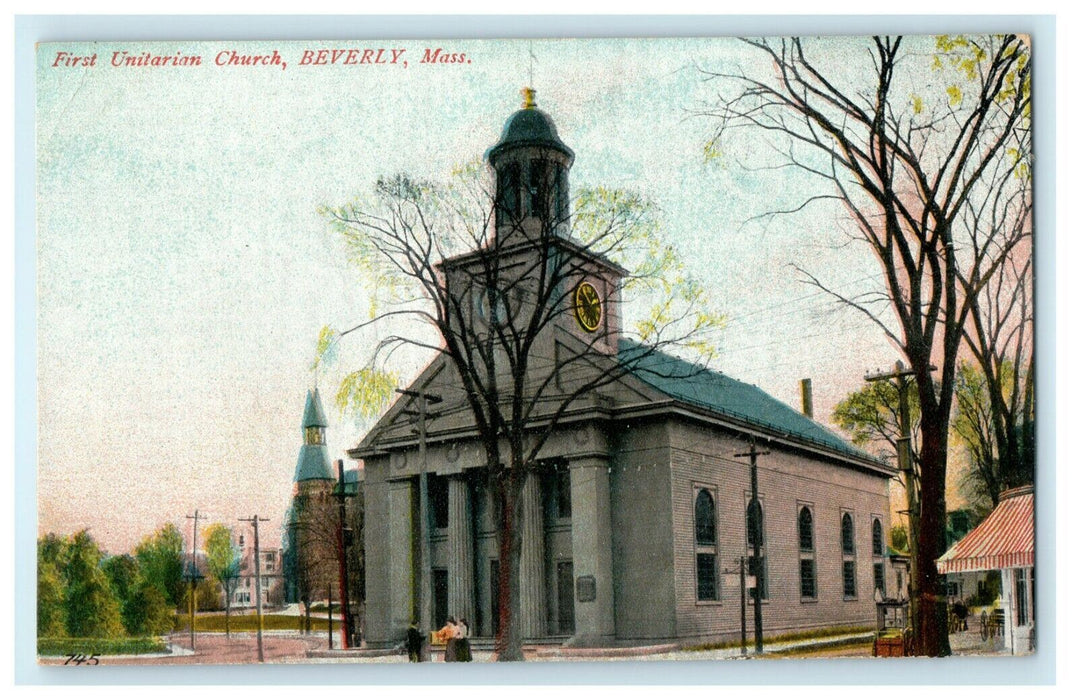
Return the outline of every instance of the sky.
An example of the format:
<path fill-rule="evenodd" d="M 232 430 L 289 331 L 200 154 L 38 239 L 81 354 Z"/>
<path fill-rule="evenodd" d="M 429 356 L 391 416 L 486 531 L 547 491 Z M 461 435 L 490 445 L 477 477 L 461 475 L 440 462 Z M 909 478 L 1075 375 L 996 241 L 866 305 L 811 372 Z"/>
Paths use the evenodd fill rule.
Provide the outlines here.
<path fill-rule="evenodd" d="M 704 157 L 715 123 L 695 114 L 714 99 L 717 86 L 700 69 L 766 71 L 768 66 L 732 39 L 560 40 L 39 44 L 37 53 L 38 451 L 39 533 L 86 529 L 111 553 L 124 552 L 166 521 L 190 530 L 185 516 L 198 511 L 228 525 L 257 513 L 279 530 L 291 494 L 305 393 L 317 384 L 327 399 L 329 452 L 334 461 L 359 442 L 370 423 L 341 416 L 328 402 L 342 373 L 364 361 L 369 339 L 346 337 L 335 365 L 317 378 L 310 369 L 321 327 L 347 328 L 366 318 L 370 290 L 317 210 L 368 192 L 377 177 L 402 172 L 438 180 L 482 154 L 520 103 L 519 90 L 531 79 L 540 108 L 553 117 L 561 138 L 576 152 L 570 186 L 603 185 L 635 189 L 656 202 L 665 232 L 727 317 L 712 366 L 800 408 L 799 381 L 812 377 L 817 418 L 826 419 L 837 400 L 860 386 L 866 371 L 891 366 L 899 356 L 876 327 L 802 282 L 790 265 L 795 262 L 845 294 L 874 289 L 879 269 L 865 248 L 848 243 L 841 214 L 821 205 L 784 218 L 758 215 L 795 206 L 821 187 L 791 173 L 757 167 L 767 163 L 767 143 L 748 135 L 722 142 L 720 158 Z M 835 39 L 829 61 L 856 79 L 868 58 L 858 40 Z M 114 52 L 130 56 L 203 57 L 201 66 L 112 66 Z M 218 66 L 214 61 L 226 50 L 249 56 L 279 56 L 282 65 Z M 347 49 L 383 51 L 387 61 L 402 48 L 397 63 L 345 65 Z M 413 354 L 397 365 L 405 381 L 415 376 L 429 358 Z M 305 56 L 332 49 L 340 51 L 337 65 L 302 65 Z M 453 64 L 423 64 L 425 48 L 464 56 Z"/>

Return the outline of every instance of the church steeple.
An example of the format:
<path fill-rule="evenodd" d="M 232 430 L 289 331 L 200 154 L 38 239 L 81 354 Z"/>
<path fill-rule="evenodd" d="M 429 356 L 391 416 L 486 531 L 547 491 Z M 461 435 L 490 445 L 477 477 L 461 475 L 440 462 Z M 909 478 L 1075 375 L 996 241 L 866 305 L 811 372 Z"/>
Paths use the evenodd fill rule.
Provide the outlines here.
<path fill-rule="evenodd" d="M 294 481 L 298 483 L 303 481 L 318 480 L 334 481 L 334 476 L 331 468 L 326 446 L 325 433 L 327 422 L 318 390 L 315 388 L 314 392 L 308 391 L 302 422 L 303 440 L 296 466 Z"/>
<path fill-rule="evenodd" d="M 520 91 L 524 99 L 521 108 L 506 121 L 499 141 L 486 152 L 486 158 L 495 172 L 496 184 L 495 232 L 498 236 L 521 230 L 532 238 L 546 229 L 559 235 L 566 235 L 568 230 L 569 198 L 568 173 L 576 155 L 559 137 L 552 118 L 537 108 L 534 89 L 526 87 Z"/>

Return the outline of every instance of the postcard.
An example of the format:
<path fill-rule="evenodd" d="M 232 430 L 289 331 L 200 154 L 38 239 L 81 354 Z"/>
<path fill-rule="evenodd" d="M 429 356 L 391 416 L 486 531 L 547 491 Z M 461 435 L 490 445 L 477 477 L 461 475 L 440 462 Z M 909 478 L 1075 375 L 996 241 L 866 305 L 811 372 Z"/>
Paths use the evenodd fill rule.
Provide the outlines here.
<path fill-rule="evenodd" d="M 38 486 L 37 661 L 48 666 L 195 664 L 371 664 L 1035 655 L 1032 47 L 1027 34 L 909 36 L 39 43 L 36 52 Z"/>

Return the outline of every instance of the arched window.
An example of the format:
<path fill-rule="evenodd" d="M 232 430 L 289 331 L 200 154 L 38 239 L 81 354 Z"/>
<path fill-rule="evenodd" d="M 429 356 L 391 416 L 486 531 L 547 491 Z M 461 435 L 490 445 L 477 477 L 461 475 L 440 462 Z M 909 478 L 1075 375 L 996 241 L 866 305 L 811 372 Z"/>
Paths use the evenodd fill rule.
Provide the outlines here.
<path fill-rule="evenodd" d="M 816 578 L 814 548 L 813 517 L 809 506 L 802 506 L 798 511 L 799 565 L 800 593 L 802 601 L 812 601 L 816 599 Z"/>
<path fill-rule="evenodd" d="M 841 523 L 841 538 L 843 554 L 854 554 L 854 531 L 852 517 L 847 513 L 843 513 Z"/>
<path fill-rule="evenodd" d="M 854 525 L 850 513 L 844 512 L 841 519 L 841 542 L 843 559 L 842 565 L 843 594 L 845 599 L 856 599 L 857 593 L 855 548 Z"/>
<path fill-rule="evenodd" d="M 747 562 L 749 575 L 754 576 L 762 599 L 768 599 L 767 573 L 766 536 L 762 506 L 759 500 L 751 500 L 746 508 L 746 551 L 748 555 Z M 755 550 L 758 545 L 759 551 L 759 557 L 757 560 Z"/>
<path fill-rule="evenodd" d="M 694 521 L 697 597 L 697 601 L 715 601 L 719 600 L 717 543 L 716 530 L 716 511 L 714 497 L 708 489 L 697 489 L 694 501 Z"/>
<path fill-rule="evenodd" d="M 886 586 L 884 560 L 884 539 L 881 521 L 878 517 L 873 517 L 871 526 L 872 540 L 873 568 L 874 588 L 880 591 L 881 596 L 886 594 Z"/>
<path fill-rule="evenodd" d="M 695 536 L 697 545 L 712 545 L 716 543 L 715 512 L 714 500 L 707 490 L 699 490 L 695 502 Z"/>
<path fill-rule="evenodd" d="M 812 551 L 814 548 L 813 535 L 813 522 L 811 512 L 807 506 L 803 506 L 799 511 L 798 522 L 799 548 L 803 551 Z"/>

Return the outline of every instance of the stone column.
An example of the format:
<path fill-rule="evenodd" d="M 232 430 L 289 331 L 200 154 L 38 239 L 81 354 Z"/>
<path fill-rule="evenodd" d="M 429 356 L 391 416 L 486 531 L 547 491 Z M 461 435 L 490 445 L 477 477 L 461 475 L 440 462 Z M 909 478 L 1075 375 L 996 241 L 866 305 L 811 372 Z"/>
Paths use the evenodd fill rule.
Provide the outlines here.
<path fill-rule="evenodd" d="M 572 515 L 572 539 L 575 611 L 575 633 L 566 645 L 585 647 L 611 645 L 615 636 L 612 567 L 610 495 L 607 459 L 599 457 L 590 457 L 570 463 Z"/>
<path fill-rule="evenodd" d="M 547 636 L 547 628 L 544 579 L 545 575 L 544 559 L 545 555 L 542 500 L 539 476 L 528 472 L 522 493 L 521 525 L 522 533 L 520 579 L 522 626 L 522 634 L 525 639 L 532 639 Z"/>
<path fill-rule="evenodd" d="M 471 511 L 469 500 L 469 491 L 467 483 L 461 475 L 449 478 L 448 495 L 449 503 L 448 542 L 449 567 L 448 594 L 449 615 L 455 617 L 464 617 L 472 627 L 475 623 L 475 609 L 474 560 Z M 445 621 L 439 621 L 439 625 Z"/>

